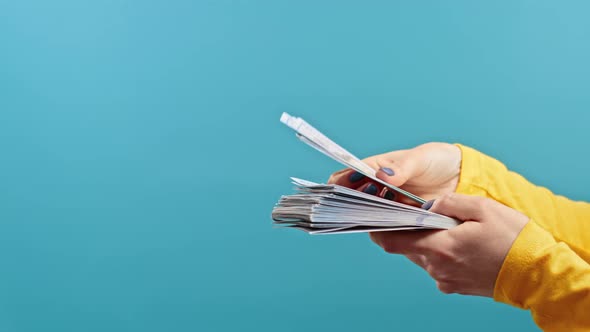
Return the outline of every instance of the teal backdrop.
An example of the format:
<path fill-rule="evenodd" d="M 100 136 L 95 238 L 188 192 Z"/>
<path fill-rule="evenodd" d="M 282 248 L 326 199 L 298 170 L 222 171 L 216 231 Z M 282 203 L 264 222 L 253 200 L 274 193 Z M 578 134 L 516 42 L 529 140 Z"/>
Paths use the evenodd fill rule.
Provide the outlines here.
<path fill-rule="evenodd" d="M 347 1 L 53 0 L 0 0 L 0 331 L 484 331 L 537 331 L 529 313 L 482 298 L 440 294 L 427 274 L 401 257 L 385 254 L 363 234 L 316 237 L 292 230 L 272 229 L 270 211 L 280 195 L 291 193 L 290 175 L 321 182 L 341 166 L 299 142 L 278 120 L 283 110 L 305 118 L 360 157 L 434 141 L 462 142 L 496 157 L 531 180 L 574 199 L 589 200 L 588 151 L 590 111 L 590 4 L 586 1 Z"/>

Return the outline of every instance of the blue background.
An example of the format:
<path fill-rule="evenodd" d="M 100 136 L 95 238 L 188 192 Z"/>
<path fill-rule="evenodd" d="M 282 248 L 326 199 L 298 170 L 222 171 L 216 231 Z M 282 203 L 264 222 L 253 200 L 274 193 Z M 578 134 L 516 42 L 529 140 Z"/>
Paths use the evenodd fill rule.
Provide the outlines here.
<path fill-rule="evenodd" d="M 361 234 L 314 238 L 301 232 L 271 228 L 270 211 L 281 194 L 291 193 L 290 175 L 321 182 L 341 166 L 300 143 L 277 119 L 284 110 L 303 117 L 360 157 L 436 140 L 465 143 L 491 154 L 534 181 L 576 199 L 588 199 L 587 154 L 590 86 L 590 5 L 585 1 L 450 1 L 260 1 L 0 0 L 0 331 L 365 331 L 448 330 L 459 331 L 536 330 L 528 313 L 487 299 L 440 294 L 427 274 L 401 257 L 385 254 Z"/>

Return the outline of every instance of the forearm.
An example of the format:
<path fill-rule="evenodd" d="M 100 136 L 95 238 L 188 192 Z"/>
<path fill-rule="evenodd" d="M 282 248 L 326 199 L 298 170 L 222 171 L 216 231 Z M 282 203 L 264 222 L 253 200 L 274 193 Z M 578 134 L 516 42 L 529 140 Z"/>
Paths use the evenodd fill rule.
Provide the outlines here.
<path fill-rule="evenodd" d="M 473 195 L 483 196 L 494 199 L 523 213 L 535 220 L 540 226 L 547 230 L 558 240 L 566 243 L 581 257 L 590 263 L 590 204 L 583 202 L 576 202 L 554 194 L 545 188 L 534 185 L 518 174 L 509 170 L 499 161 L 466 146 L 458 145 L 462 151 L 462 160 L 461 173 L 457 192 Z"/>

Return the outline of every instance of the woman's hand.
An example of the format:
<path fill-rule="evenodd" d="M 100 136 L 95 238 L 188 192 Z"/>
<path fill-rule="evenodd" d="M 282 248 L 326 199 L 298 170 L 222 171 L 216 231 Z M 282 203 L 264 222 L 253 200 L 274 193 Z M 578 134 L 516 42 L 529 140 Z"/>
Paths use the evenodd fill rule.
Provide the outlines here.
<path fill-rule="evenodd" d="M 461 162 L 461 152 L 458 147 L 447 143 L 428 143 L 411 149 L 395 151 L 370 157 L 362 161 L 377 170 L 377 178 L 429 200 L 445 194 L 454 192 L 458 184 Z M 328 183 L 333 183 L 390 199 L 394 199 L 394 193 L 383 189 L 383 186 L 350 169 L 345 169 L 332 174 Z M 395 199 L 410 204 L 416 204 L 405 197 L 395 197 Z"/>
<path fill-rule="evenodd" d="M 505 258 L 514 241 L 529 219 L 519 212 L 490 199 L 456 194 L 448 194 L 434 201 L 430 211 L 465 220 L 462 224 L 448 230 L 384 232 L 371 233 L 371 239 L 388 253 L 403 254 L 430 274 L 436 281 L 439 290 L 445 293 L 454 293 L 492 297 L 496 279 Z"/>

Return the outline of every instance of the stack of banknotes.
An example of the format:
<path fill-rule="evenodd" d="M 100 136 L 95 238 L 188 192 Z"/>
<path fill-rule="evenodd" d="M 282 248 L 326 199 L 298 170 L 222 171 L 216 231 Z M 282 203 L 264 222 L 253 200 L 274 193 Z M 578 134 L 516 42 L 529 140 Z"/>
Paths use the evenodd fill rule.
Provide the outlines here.
<path fill-rule="evenodd" d="M 460 221 L 413 206 L 381 198 L 334 184 L 320 184 L 296 178 L 291 178 L 296 188 L 296 194 L 282 196 L 272 211 L 272 218 L 276 225 L 299 229 L 312 234 L 328 234 L 425 229 L 447 229 L 458 225 Z M 335 160 L 359 172 L 390 189 L 411 199 L 420 204 L 425 202 L 422 198 L 378 179 L 373 169 L 349 152 L 332 141 L 302 119 L 283 113 L 281 121 L 296 131 L 296 135 L 299 139 Z"/>

